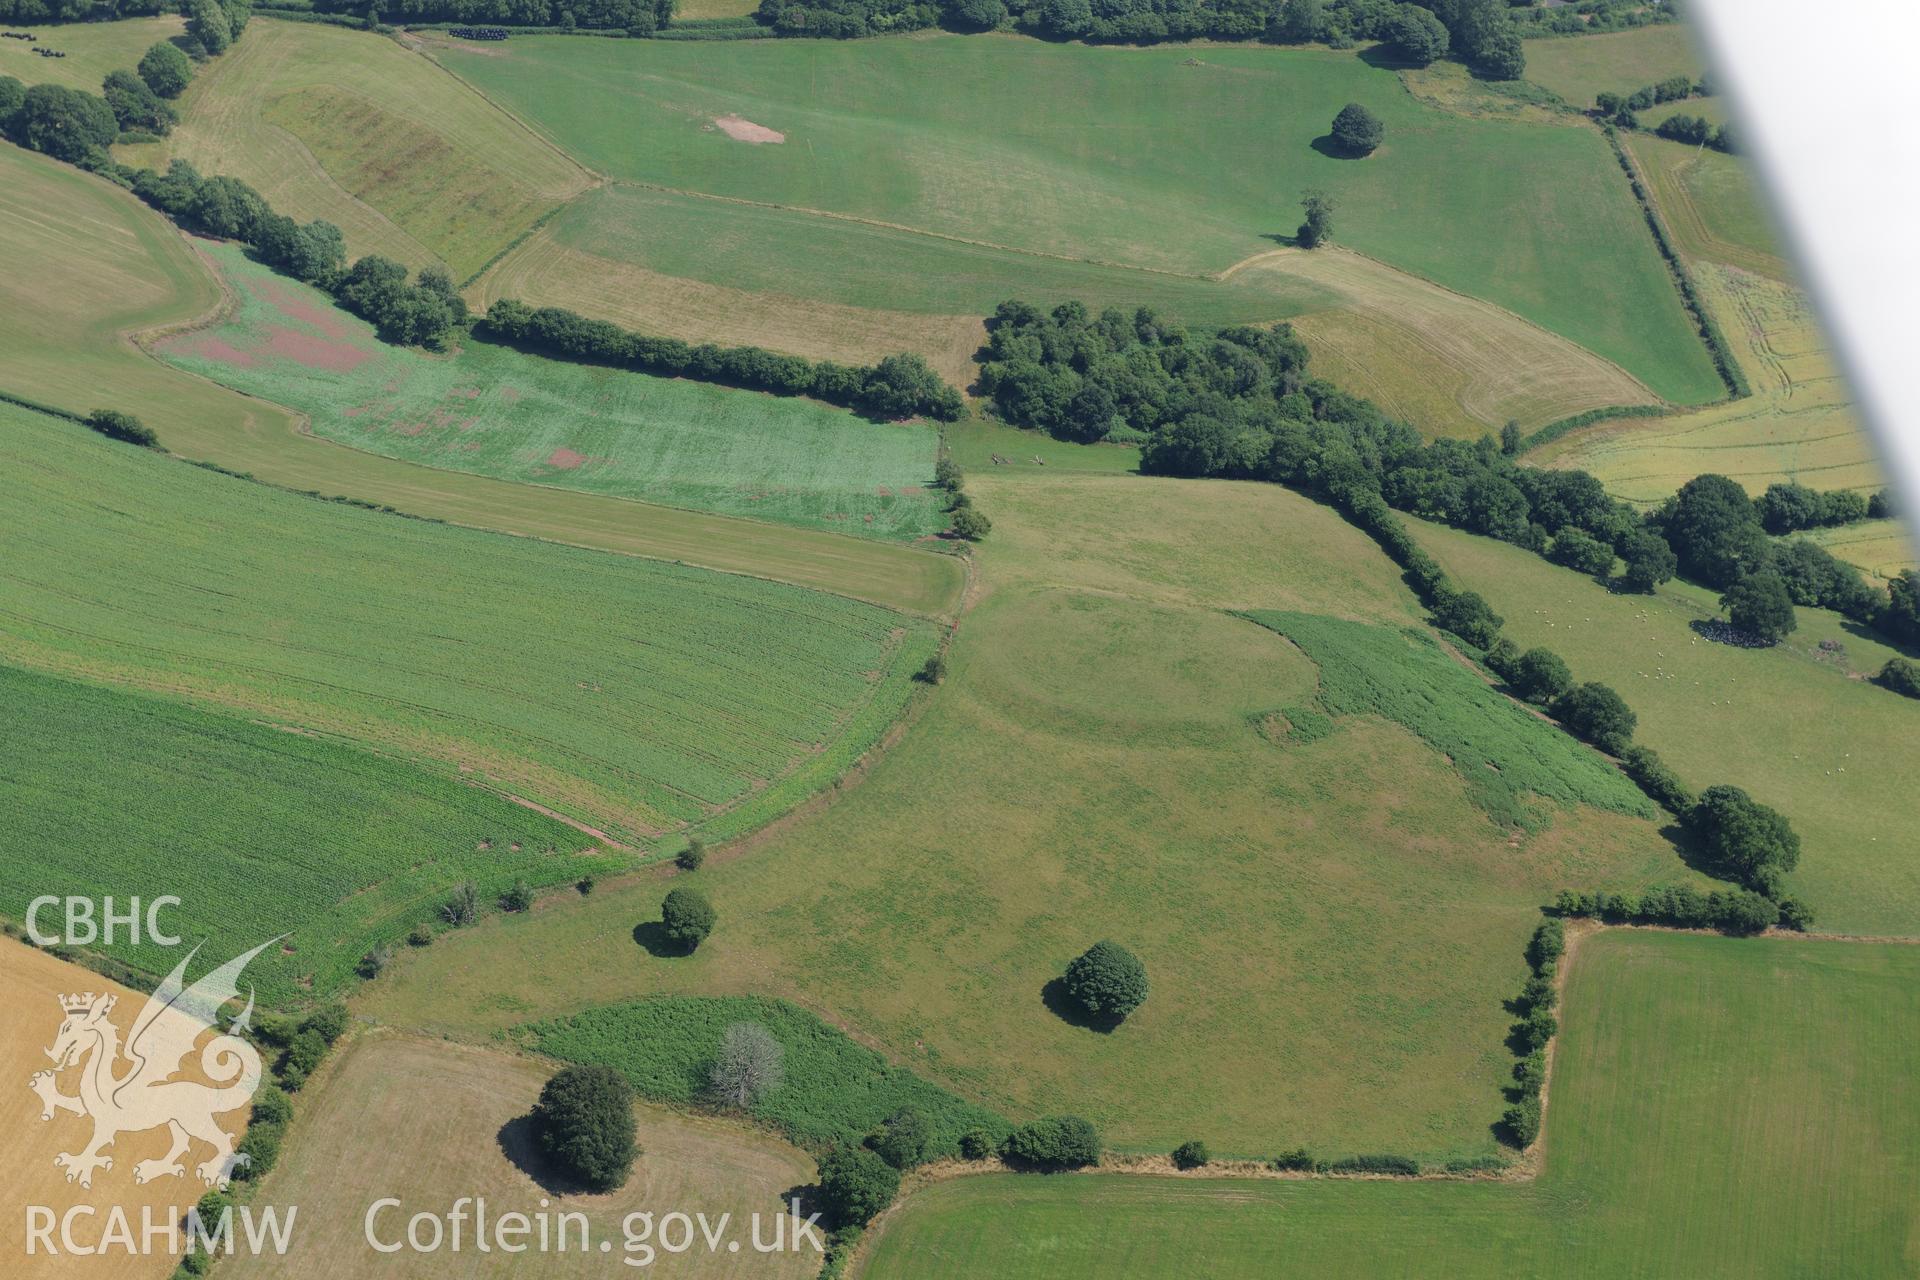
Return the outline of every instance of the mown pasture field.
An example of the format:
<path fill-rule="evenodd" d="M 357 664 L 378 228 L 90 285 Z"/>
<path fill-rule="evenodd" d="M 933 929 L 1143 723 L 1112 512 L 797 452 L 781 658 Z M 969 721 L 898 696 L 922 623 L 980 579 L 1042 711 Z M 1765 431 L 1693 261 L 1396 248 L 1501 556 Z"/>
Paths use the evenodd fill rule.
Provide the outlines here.
<path fill-rule="evenodd" d="M 228 175 L 250 182 L 281 212 L 303 219 L 325 218 L 342 228 L 352 257 L 375 251 L 414 267 L 442 262 L 463 281 L 591 181 L 578 165 L 426 59 L 396 41 L 327 25 L 281 22 L 262 17 L 228 53 L 205 66 L 179 102 L 181 122 L 164 142 L 118 149 L 124 161 L 163 169 L 168 158 L 185 158 L 206 174 Z"/>
<path fill-rule="evenodd" d="M 1349 54 L 1229 47 L 1128 50 L 957 35 L 893 41 L 759 41 L 714 48 L 691 42 L 580 41 L 534 36 L 483 54 L 439 47 L 434 56 L 595 170 L 614 180 L 936 236 L 989 248 L 1189 275 L 1216 274 L 1292 235 L 1302 187 L 1324 186 L 1341 202 L 1341 242 L 1448 287 L 1506 308 L 1611 360 L 1675 402 L 1710 401 L 1720 390 L 1602 140 L 1587 128 L 1472 118 L 1422 105 L 1393 76 Z M 1364 102 L 1386 122 L 1389 144 L 1363 163 L 1323 154 L 1313 144 L 1345 101 Z M 725 257 L 705 283 L 742 288 L 753 259 L 792 253 L 784 240 L 761 240 Z M 898 262 L 885 266 L 895 309 L 910 309 L 917 275 Z M 1436 226 L 1498 226 L 1501 237 L 1433 234 Z M 784 136 L 779 143 L 735 140 L 744 122 Z M 1495 178 L 1520 163 L 1531 177 L 1522 187 Z"/>
<path fill-rule="evenodd" d="M 183 34 L 186 24 L 176 13 L 106 22 L 45 24 L 16 20 L 9 29 L 30 31 L 37 37 L 34 41 L 0 39 L 0 76 L 12 76 L 28 86 L 44 83 L 58 84 L 99 94 L 104 77 L 113 70 L 132 70 L 150 46 Z M 67 55 L 57 59 L 43 57 L 33 52 L 35 46 L 52 48 Z"/>
<path fill-rule="evenodd" d="M 0 655 L 19 666 L 199 700 L 292 728 L 333 734 L 511 791 L 628 840 L 698 824 L 733 832 L 778 813 L 838 776 L 891 724 L 935 638 L 931 627 L 875 606 L 782 584 L 395 518 L 279 492 L 104 440 L 76 424 L 10 407 L 0 410 L 0 461 L 12 480 L 0 526 L 10 550 L 8 608 L 0 624 Z"/>
<path fill-rule="evenodd" d="M 1564 657 L 1578 681 L 1597 680 L 1615 687 L 1639 716 L 1636 740 L 1656 749 L 1691 788 L 1731 782 L 1787 815 L 1804 842 L 1792 890 L 1815 904 L 1819 930 L 1907 936 L 1920 929 L 1920 837 L 1886 801 L 1920 773 L 1920 706 L 1866 681 L 1895 651 L 1830 611 L 1799 609 L 1799 630 L 1777 649 L 1753 651 L 1720 644 L 1696 634 L 1691 625 L 1717 615 L 1716 593 L 1683 583 L 1669 583 L 1651 597 L 1612 593 L 1594 581 L 1511 545 L 1415 521 L 1416 536 L 1464 586 L 1481 593 L 1506 620 L 1504 632 L 1523 648 L 1542 644 Z M 1825 638 L 1842 643 L 1844 656 L 1823 655 L 1816 645 Z"/>
<path fill-rule="evenodd" d="M 88 1120 L 65 1113 L 43 1122 L 41 1099 L 26 1086 L 33 1074 L 51 1067 L 46 1051 L 53 1045 L 62 1021 L 61 997 L 89 992 L 114 994 L 118 1002 L 109 1020 L 126 1036 L 143 1006 L 147 996 L 8 937 L 0 937 L 0 989 L 7 993 L 7 1018 L 0 1025 L 0 1068 L 10 1086 L 0 1090 L 0 1123 L 7 1125 L 10 1158 L 0 1176 L 0 1192 L 12 1210 L 0 1217 L 0 1246 L 9 1260 L 8 1273 L 29 1280 L 160 1280 L 171 1270 L 174 1260 L 115 1249 L 95 1256 L 27 1254 L 25 1205 L 46 1206 L 58 1217 L 73 1208 L 92 1207 L 96 1216 L 76 1219 L 76 1242 L 92 1243 L 104 1228 L 107 1205 L 121 1205 L 137 1232 L 143 1209 L 150 1210 L 156 1222 L 178 1220 L 206 1189 L 190 1173 L 183 1179 L 159 1178 L 137 1185 L 131 1172 L 138 1161 L 162 1157 L 169 1144 L 164 1128 L 120 1135 L 110 1150 L 115 1168 L 97 1173 L 92 1190 L 65 1181 L 65 1171 L 54 1164 L 54 1155 L 82 1150 L 92 1129 Z M 77 1073 L 70 1072 L 58 1082 L 63 1093 L 74 1091 Z M 223 1119 L 230 1128 L 236 1116 Z"/>
<path fill-rule="evenodd" d="M 759 1213 L 766 1241 L 790 1191 L 812 1181 L 813 1161 L 804 1152 L 747 1126 L 641 1104 L 635 1110 L 641 1154 L 625 1187 L 604 1195 L 561 1190 L 541 1162 L 526 1118 L 554 1064 L 512 1054 L 376 1031 L 348 1041 L 302 1093 L 288 1145 L 259 1194 L 261 1203 L 299 1205 L 299 1229 L 286 1254 L 222 1259 L 220 1269 L 248 1280 L 305 1280 L 319 1272 L 351 1280 L 403 1273 L 424 1280 L 486 1276 L 570 1278 L 630 1273 L 712 1280 L 799 1280 L 816 1274 L 821 1260 L 815 1251 L 760 1253 L 751 1249 L 751 1215 Z M 576 1226 L 565 1250 L 478 1253 L 469 1220 L 461 1251 L 377 1253 L 366 1242 L 364 1221 L 370 1204 L 389 1195 L 403 1202 L 375 1220 L 382 1242 L 404 1238 L 408 1217 L 422 1211 L 444 1216 L 460 1197 L 483 1198 L 490 1221 L 506 1213 L 549 1214 L 556 1242 L 561 1212 L 586 1215 L 591 1249 L 580 1250 Z M 656 1221 L 673 1212 L 706 1214 L 709 1225 L 730 1216 L 719 1251 L 710 1253 L 697 1234 L 692 1252 L 669 1254 L 650 1236 L 653 1256 L 626 1249 L 625 1221 L 632 1214 L 651 1213 Z"/>
<path fill-rule="evenodd" d="M 959 600 L 965 570 L 955 559 L 878 542 L 665 508 L 592 494 L 420 467 L 324 441 L 307 432 L 299 415 L 166 366 L 143 353 L 126 335 L 177 326 L 214 313 L 222 298 L 219 282 L 183 238 L 126 192 L 47 158 L 0 146 L 0 302 L 0 391 L 80 415 L 105 406 L 135 413 L 156 430 L 169 451 L 295 489 L 342 495 L 456 523 L 629 554 L 758 575 L 925 613 L 949 611 Z"/>
<path fill-rule="evenodd" d="M 1919 1173 L 1920 947 L 1610 932 L 1583 942 L 1570 971 L 1554 1065 L 1543 1171 L 1535 1182 L 1294 1180 L 1222 1181 L 1112 1175 L 967 1177 L 934 1184 L 903 1201 L 866 1245 L 862 1280 L 926 1275 L 1062 1280 L 1125 1275 L 1193 1274 L 1220 1277 L 1565 1275 L 1579 1278 L 1891 1276 L 1911 1273 L 1920 1221 L 1910 1189 Z"/>
<path fill-rule="evenodd" d="M 1564 884 L 1662 882 L 1687 875 L 1653 821 L 1577 806 L 1533 834 L 1492 823 L 1446 760 L 1396 723 L 1356 714 L 1315 742 L 1288 742 L 1272 731 L 1272 713 L 1315 697 L 1316 666 L 1279 636 L 1224 611 L 1275 607 L 1395 626 L 1416 625 L 1419 611 L 1378 548 L 1330 510 L 1278 487 L 979 466 L 968 486 L 996 526 L 979 551 L 979 602 L 962 618 L 943 685 L 854 789 L 743 848 L 718 848 L 691 878 L 646 878 L 412 955 L 355 999 L 365 1015 L 459 1036 L 485 1035 L 534 1018 L 655 995 L 779 995 L 861 1035 L 894 1062 L 1013 1121 L 1064 1109 L 1096 1118 L 1119 1147 L 1162 1151 L 1197 1136 L 1224 1154 L 1263 1154 L 1303 1140 L 1341 1151 L 1403 1149 L 1437 1157 L 1487 1152 L 1511 1060 L 1503 1002 L 1525 978 L 1522 950 L 1540 904 Z M 1078 952 L 1105 936 L 1139 952 L 1153 988 L 1146 1004 L 1110 1036 L 1068 1022 L 1048 1007 L 1048 986 Z M 674 882 L 701 886 L 719 911 L 719 926 L 693 956 L 654 957 L 634 940 Z"/>
<path fill-rule="evenodd" d="M 1629 31 L 1568 38 L 1544 38 L 1525 41 L 1526 79 L 1555 93 L 1570 105 L 1583 110 L 1592 108 L 1599 92 L 1628 93 L 1674 76 L 1686 75 L 1698 82 L 1707 67 L 1689 27 L 1679 23 L 1664 23 Z"/>
<path fill-rule="evenodd" d="M 45 893 L 150 900 L 168 892 L 180 898 L 175 932 L 205 945 L 215 964 L 283 933 L 290 938 L 248 969 L 266 1005 L 278 1007 L 327 996 L 351 979 L 356 963 L 375 943 L 396 942 L 417 922 L 432 920 L 454 886 L 471 879 L 489 904 L 519 879 L 542 887 L 625 866 L 628 859 L 564 824 L 483 789 L 345 743 L 160 699 L 0 666 L 0 802 L 13 855 L 0 862 L 0 915 L 23 922 L 29 901 Z M 170 948 L 122 943 L 101 948 L 115 959 L 161 977 L 179 959 Z"/>
<path fill-rule="evenodd" d="M 541 358 L 482 341 L 464 341 L 454 355 L 440 356 L 382 343 L 371 325 L 334 306 L 327 296 L 251 261 L 234 245 L 209 245 L 206 250 L 237 301 L 219 324 L 174 336 L 155 347 L 165 360 L 229 386 L 303 412 L 316 435 L 348 446 L 423 465 L 869 537 L 900 539 L 931 537 L 949 523 L 932 483 L 938 432 L 929 423 L 877 423 L 819 402 Z"/>

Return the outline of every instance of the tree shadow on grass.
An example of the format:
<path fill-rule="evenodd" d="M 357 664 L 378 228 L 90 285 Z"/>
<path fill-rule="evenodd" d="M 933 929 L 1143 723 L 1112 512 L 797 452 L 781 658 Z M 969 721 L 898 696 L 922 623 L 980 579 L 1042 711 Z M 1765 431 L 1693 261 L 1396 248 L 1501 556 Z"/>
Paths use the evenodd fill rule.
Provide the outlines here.
<path fill-rule="evenodd" d="M 1071 1025 L 1102 1034 L 1110 1034 L 1121 1025 L 1125 1018 L 1091 1014 L 1069 994 L 1064 978 L 1056 977 L 1042 987 L 1041 997 L 1047 1008 L 1063 1021 Z"/>
<path fill-rule="evenodd" d="M 496 1139 L 501 1153 L 520 1171 L 532 1179 L 544 1192 L 554 1196 L 592 1194 L 591 1189 L 557 1168 L 540 1150 L 532 1116 L 528 1114 L 509 1119 L 497 1132 Z"/>
<path fill-rule="evenodd" d="M 694 950 L 669 935 L 664 921 L 652 920 L 637 924 L 632 932 L 633 940 L 655 958 L 675 958 L 689 956 Z"/>

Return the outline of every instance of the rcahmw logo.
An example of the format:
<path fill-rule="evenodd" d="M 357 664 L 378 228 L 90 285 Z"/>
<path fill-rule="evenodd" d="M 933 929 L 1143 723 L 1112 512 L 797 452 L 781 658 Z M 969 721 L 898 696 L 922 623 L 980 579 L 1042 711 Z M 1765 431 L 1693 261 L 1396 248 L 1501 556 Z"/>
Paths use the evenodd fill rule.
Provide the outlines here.
<path fill-rule="evenodd" d="M 31 900 L 26 916 L 26 931 L 30 940 L 40 947 L 115 945 L 123 928 L 127 945 L 139 945 L 142 939 L 141 926 L 144 921 L 146 939 L 152 944 L 170 947 L 180 945 L 181 937 L 163 932 L 159 920 L 162 907 L 180 907 L 181 898 L 169 894 L 147 902 L 143 913 L 140 897 L 134 897 L 124 910 L 116 911 L 114 897 L 108 896 L 100 900 L 98 912 L 94 900 L 88 897 L 44 895 Z M 43 911 L 53 915 L 55 910 L 63 910 L 63 931 L 56 934 L 44 933 L 39 925 Z"/>
<path fill-rule="evenodd" d="M 274 938 L 187 985 L 183 980 L 196 946 L 148 999 L 124 1039 L 111 1017 L 118 999 L 111 994 L 77 993 L 59 997 L 62 1020 L 46 1053 L 54 1066 L 31 1075 L 28 1085 L 42 1102 L 41 1120 L 51 1121 L 64 1112 L 92 1121 L 92 1137 L 77 1150 L 53 1157 L 69 1182 L 90 1189 L 97 1171 L 112 1171 L 115 1160 L 104 1152 L 121 1135 L 165 1127 L 170 1135 L 170 1147 L 161 1158 L 140 1161 L 131 1169 L 135 1183 L 185 1175 L 182 1159 L 199 1143 L 212 1151 L 194 1167 L 199 1180 L 211 1188 L 226 1188 L 235 1167 L 247 1159 L 214 1117 L 246 1108 L 263 1078 L 258 1051 L 242 1037 L 254 1008 L 251 988 L 244 1009 L 199 1051 L 198 1064 L 207 1081 L 175 1079 L 204 1033 L 216 1030 L 220 1008 L 237 997 L 240 973 Z M 74 1071 L 74 1093 L 61 1092 L 61 1076 Z"/>

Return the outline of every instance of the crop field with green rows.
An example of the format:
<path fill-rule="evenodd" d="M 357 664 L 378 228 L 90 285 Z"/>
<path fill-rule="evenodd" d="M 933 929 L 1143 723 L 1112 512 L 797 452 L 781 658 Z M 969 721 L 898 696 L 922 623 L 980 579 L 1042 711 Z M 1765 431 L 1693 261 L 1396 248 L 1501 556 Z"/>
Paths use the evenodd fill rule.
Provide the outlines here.
<path fill-rule="evenodd" d="M 101 439 L 72 423 L 8 407 L 0 410 L 0 468 L 10 477 L 0 534 L 8 549 L 0 654 L 16 664 L 201 699 L 291 726 L 349 737 L 453 771 L 464 771 L 628 838 L 704 822 L 727 828 L 776 812 L 835 776 L 891 722 L 933 640 L 932 629 L 875 606 L 770 582 L 378 515 L 274 491 Z"/>
<path fill-rule="evenodd" d="M 22 921 L 29 901 L 58 885 L 68 894 L 126 901 L 172 893 L 182 901 L 162 919 L 171 930 L 217 956 L 232 956 L 283 933 L 289 938 L 249 968 L 269 1008 L 330 994 L 346 983 L 364 952 L 431 918 L 454 886 L 471 879 L 487 902 L 521 879 L 538 888 L 617 867 L 628 860 L 561 823 L 486 790 L 350 745 L 191 706 L 0 666 L 0 803 L 10 855 L 0 859 L 0 914 Z M 143 937 L 139 946 L 115 945 L 113 955 L 156 975 L 167 973 L 179 956 Z"/>
<path fill-rule="evenodd" d="M 820 402 L 553 360 L 470 339 L 449 356 L 381 343 L 370 325 L 336 307 L 319 291 L 276 274 L 229 244 L 205 249 L 238 298 L 238 306 L 218 325 L 172 337 L 158 347 L 169 363 L 307 414 L 316 435 L 374 453 L 439 468 L 871 537 L 929 537 L 948 523 L 931 486 L 937 434 L 927 423 L 876 423 Z"/>

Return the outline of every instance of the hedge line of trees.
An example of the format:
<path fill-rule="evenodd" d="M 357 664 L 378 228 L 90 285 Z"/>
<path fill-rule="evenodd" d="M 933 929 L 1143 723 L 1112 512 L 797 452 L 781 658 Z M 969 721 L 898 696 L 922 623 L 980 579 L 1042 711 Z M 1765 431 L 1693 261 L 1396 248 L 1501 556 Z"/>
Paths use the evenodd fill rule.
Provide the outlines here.
<path fill-rule="evenodd" d="M 1525 951 L 1531 973 L 1512 1007 L 1520 1019 L 1509 1038 L 1519 1059 L 1513 1069 L 1514 1086 L 1510 1090 L 1511 1104 L 1503 1113 L 1500 1126 L 1504 1137 L 1523 1152 L 1537 1139 L 1542 1119 L 1542 1096 L 1547 1076 L 1546 1049 L 1558 1028 L 1555 1010 L 1557 1003 L 1556 968 L 1565 948 L 1564 928 L 1558 919 L 1549 919 L 1538 925 Z"/>
<path fill-rule="evenodd" d="M 0 21 L 25 24 L 56 22 L 100 21 L 112 19 L 150 16 L 173 11 L 177 8 L 176 0 L 0 0 Z"/>
<path fill-rule="evenodd" d="M 1705 307 L 1684 261 L 1674 246 L 1646 188 L 1614 129 L 1603 124 L 1603 131 L 1638 203 L 1650 232 L 1701 339 L 1706 346 L 1717 372 L 1733 398 L 1745 398 L 1751 394 L 1751 389 L 1721 330 Z"/>
<path fill-rule="evenodd" d="M 1051 39 L 1140 44 L 1189 39 L 1263 40 L 1275 43 L 1324 43 L 1338 49 L 1376 40 L 1399 46 L 1410 59 L 1424 66 L 1450 49 L 1479 74 L 1494 79 L 1518 79 L 1524 71 L 1524 51 L 1507 0 L 1431 0 L 1420 6 L 1392 0 L 761 0 L 755 19 L 779 35 L 852 38 L 940 26 L 973 31 L 1008 28 Z"/>
<path fill-rule="evenodd" d="M 489 307 L 483 323 L 485 334 L 507 343 L 572 360 L 697 379 L 787 395 L 805 395 L 887 419 L 926 416 L 942 421 L 956 421 L 964 410 L 964 400 L 915 353 L 892 355 L 869 367 L 855 367 L 773 353 L 757 347 L 721 347 L 637 334 L 606 321 L 592 320 L 561 308 L 533 308 L 514 299 L 499 299 Z"/>
<path fill-rule="evenodd" d="M 1599 918 L 1611 923 L 1659 925 L 1682 928 L 1711 929 L 1734 935 L 1754 934 L 1776 925 L 1801 931 L 1812 924 L 1812 916 L 1803 903 L 1791 898 L 1775 901 L 1758 892 L 1745 889 L 1705 892 L 1686 884 L 1653 887 L 1644 894 L 1561 891 L 1553 908 L 1561 916 Z"/>
<path fill-rule="evenodd" d="M 315 13 L 354 16 L 370 15 L 372 21 L 399 24 L 438 22 L 515 27 L 547 27 L 569 29 L 621 30 L 643 35 L 666 28 L 672 20 L 673 0 L 315 0 L 312 8 Z"/>
<path fill-rule="evenodd" d="M 1625 94 L 1604 91 L 1598 94 L 1591 114 L 1614 127 L 1637 130 L 1643 127 L 1637 113 L 1657 105 L 1713 94 L 1714 88 L 1706 78 L 1695 82 L 1682 74 Z M 1716 126 L 1701 117 L 1684 113 L 1677 113 L 1660 122 L 1654 130 L 1659 136 L 1691 145 L 1703 145 L 1727 153 L 1738 152 L 1735 132 L 1726 124 Z"/>
<path fill-rule="evenodd" d="M 1757 502 L 1726 476 L 1701 475 L 1647 517 L 1609 495 L 1588 472 L 1523 468 L 1514 458 L 1519 442 L 1423 440 L 1410 425 L 1390 420 L 1373 405 L 1308 375 L 1306 348 L 1284 324 L 1271 329 L 1231 328 L 1200 338 L 1147 309 L 1094 315 L 1073 301 L 1047 311 L 1016 301 L 1002 304 L 991 318 L 979 383 L 1000 418 L 1069 440 L 1143 440 L 1141 469 L 1150 473 L 1268 480 L 1329 494 L 1368 492 L 1393 508 L 1521 546 L 1630 591 L 1647 592 L 1678 574 L 1723 591 L 1735 626 L 1763 641 L 1777 640 L 1795 628 L 1792 606 L 1825 607 L 1905 641 L 1920 641 L 1920 582 L 1909 572 L 1882 593 L 1852 567 L 1811 542 L 1770 538 L 1767 521 L 1784 530 L 1892 510 L 1887 495 L 1823 494 L 1794 485 L 1777 486 Z"/>

